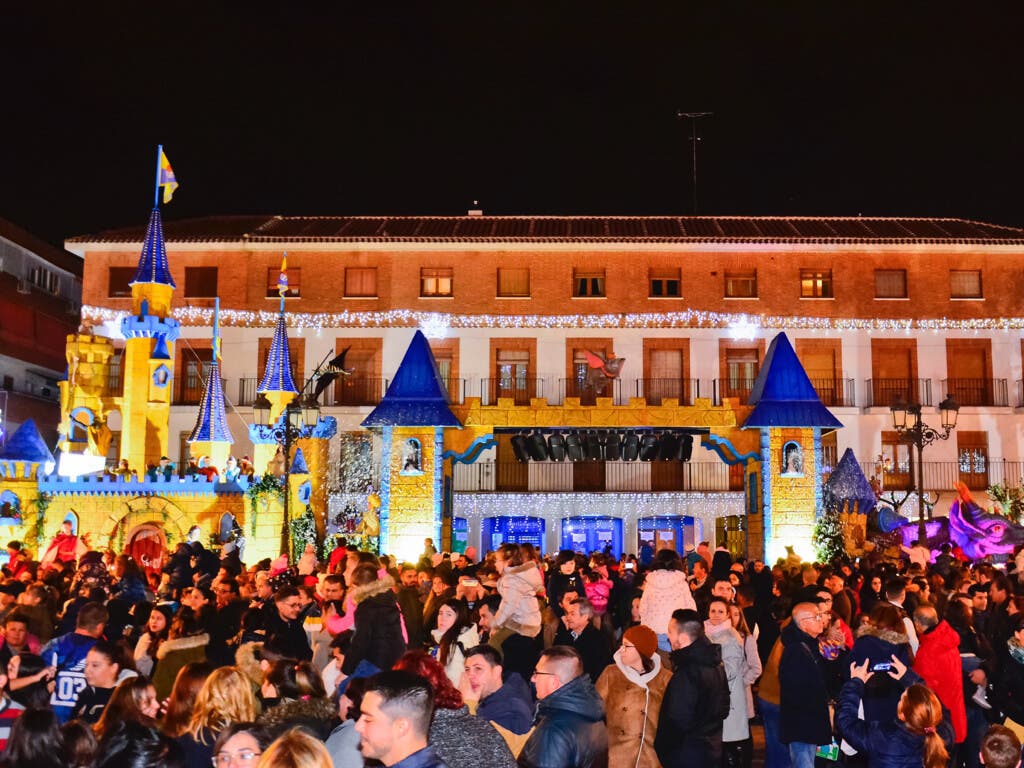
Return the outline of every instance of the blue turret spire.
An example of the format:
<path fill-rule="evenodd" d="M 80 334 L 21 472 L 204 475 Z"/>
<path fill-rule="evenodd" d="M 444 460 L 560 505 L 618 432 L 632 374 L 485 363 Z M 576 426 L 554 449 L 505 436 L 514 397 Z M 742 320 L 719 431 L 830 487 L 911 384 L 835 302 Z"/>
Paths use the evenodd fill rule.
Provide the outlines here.
<path fill-rule="evenodd" d="M 213 341 L 212 358 L 207 380 L 200 406 L 196 424 L 188 440 L 189 443 L 198 442 L 225 442 L 233 444 L 233 437 L 227 425 L 225 403 L 222 383 L 219 370 L 220 356 L 219 313 L 219 297 L 215 301 L 213 332 Z"/>
<path fill-rule="evenodd" d="M 170 273 L 165 245 L 161 216 L 158 208 L 154 207 L 151 214 L 137 270 L 129 284 L 146 283 L 165 284 L 175 289 L 176 285 Z"/>
<path fill-rule="evenodd" d="M 265 371 L 256 392 L 287 392 L 298 393 L 292 375 L 289 347 L 282 299 L 282 306 L 272 340 Z"/>

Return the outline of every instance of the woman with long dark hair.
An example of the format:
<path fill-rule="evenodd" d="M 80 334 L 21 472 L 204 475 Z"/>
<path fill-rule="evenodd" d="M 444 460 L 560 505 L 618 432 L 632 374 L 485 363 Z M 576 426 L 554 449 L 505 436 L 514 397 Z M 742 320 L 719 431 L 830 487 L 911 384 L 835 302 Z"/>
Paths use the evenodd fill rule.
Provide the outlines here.
<path fill-rule="evenodd" d="M 265 675 L 261 690 L 265 711 L 256 721 L 273 735 L 277 735 L 291 728 L 300 726 L 316 734 L 321 740 L 325 740 L 338 722 L 336 708 L 327 697 L 322 679 L 309 662 L 296 662 L 291 659 L 279 659 L 272 664 Z"/>
<path fill-rule="evenodd" d="M 0 758 L 0 768 L 64 768 L 67 763 L 64 753 L 64 742 L 59 723 L 52 709 L 27 709 L 14 721 L 4 750 Z"/>
<path fill-rule="evenodd" d="M 94 725 L 98 722 L 117 685 L 120 672 L 125 668 L 124 651 L 120 646 L 100 639 L 87 653 L 84 673 L 87 685 L 79 694 L 73 713 L 73 717 Z"/>
<path fill-rule="evenodd" d="M 441 606 L 438 612 L 438 626 L 431 633 L 434 643 L 429 653 L 445 668 L 447 676 L 454 686 L 458 686 L 464 671 L 465 654 L 467 650 L 476 646 L 479 642 L 479 635 L 476 627 L 470 619 L 465 602 L 455 599 L 450 599 Z"/>
<path fill-rule="evenodd" d="M 159 702 L 156 697 L 156 691 L 149 679 L 144 676 L 134 676 L 122 680 L 115 689 L 99 720 L 94 727 L 97 739 L 102 742 L 104 736 L 120 723 L 130 720 L 141 724 L 148 728 L 156 727 L 159 710 Z"/>
<path fill-rule="evenodd" d="M 199 691 L 214 668 L 207 662 L 193 662 L 182 667 L 177 676 L 169 699 L 167 700 L 165 712 L 162 723 L 162 732 L 172 738 L 178 738 L 188 730 Z"/>

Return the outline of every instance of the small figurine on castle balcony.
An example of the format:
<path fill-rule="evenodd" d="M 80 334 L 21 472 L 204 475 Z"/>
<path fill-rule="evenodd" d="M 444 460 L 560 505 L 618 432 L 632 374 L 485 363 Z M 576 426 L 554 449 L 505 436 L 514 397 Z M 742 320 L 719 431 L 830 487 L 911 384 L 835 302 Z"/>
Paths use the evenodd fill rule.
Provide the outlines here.
<path fill-rule="evenodd" d="M 369 538 L 374 538 L 380 535 L 380 529 L 379 510 L 382 504 L 380 497 L 371 486 L 367 499 L 367 510 L 355 531 L 359 535 Z"/>
<path fill-rule="evenodd" d="M 234 456 L 229 456 L 226 462 L 225 470 L 221 480 L 224 482 L 236 482 L 240 474 L 240 469 L 237 461 Z"/>
<path fill-rule="evenodd" d="M 55 536 L 40 559 L 41 565 L 56 561 L 63 563 L 73 563 L 85 553 L 86 548 L 74 531 L 72 520 L 67 519 L 62 522 L 60 530 Z"/>
<path fill-rule="evenodd" d="M 209 456 L 202 456 L 199 460 L 197 472 L 211 482 L 215 481 L 219 474 L 218 470 L 212 466 L 211 461 Z"/>
<path fill-rule="evenodd" d="M 399 474 L 406 475 L 413 475 L 422 474 L 422 449 L 419 441 L 414 438 L 410 438 L 402 445 L 402 467 Z"/>

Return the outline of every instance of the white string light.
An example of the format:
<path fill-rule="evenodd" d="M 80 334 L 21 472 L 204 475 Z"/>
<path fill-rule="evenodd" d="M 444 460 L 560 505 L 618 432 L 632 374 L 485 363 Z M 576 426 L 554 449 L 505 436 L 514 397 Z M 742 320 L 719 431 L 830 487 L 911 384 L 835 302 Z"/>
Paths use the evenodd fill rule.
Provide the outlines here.
<path fill-rule="evenodd" d="M 285 313 L 286 322 L 290 327 L 315 329 L 317 333 L 324 328 L 448 327 L 453 328 L 688 328 L 697 327 L 726 328 L 740 325 L 749 330 L 865 331 L 909 332 L 914 330 L 959 331 L 1024 330 L 1024 317 L 1002 317 L 959 319 L 947 318 L 839 318 L 728 313 L 691 309 L 673 312 L 543 315 L 451 314 L 402 309 L 385 311 L 318 313 Z M 220 309 L 221 326 L 250 327 L 273 327 L 277 321 L 277 311 Z M 213 308 L 179 307 L 172 310 L 172 317 L 185 326 L 212 326 Z M 95 324 L 119 320 L 129 312 L 85 304 L 82 309 L 83 322 Z"/>

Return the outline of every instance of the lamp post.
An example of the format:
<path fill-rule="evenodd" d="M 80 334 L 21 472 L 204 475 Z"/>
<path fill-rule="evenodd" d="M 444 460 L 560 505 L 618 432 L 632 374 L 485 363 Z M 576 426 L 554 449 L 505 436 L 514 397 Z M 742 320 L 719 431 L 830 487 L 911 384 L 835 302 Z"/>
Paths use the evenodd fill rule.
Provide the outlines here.
<path fill-rule="evenodd" d="M 891 407 L 894 428 L 901 440 L 917 448 L 917 461 L 916 486 L 919 510 L 918 533 L 919 540 L 923 545 L 927 538 L 924 503 L 923 462 L 923 448 L 936 440 L 946 440 L 956 425 L 958 413 L 960 407 L 952 395 L 948 395 L 939 405 L 941 424 L 941 432 L 922 422 L 920 404 L 909 404 L 899 395 L 893 401 Z M 908 417 L 912 417 L 912 423 L 908 423 Z"/>
<path fill-rule="evenodd" d="M 303 436 L 304 431 L 317 425 L 319 418 L 319 406 L 315 397 L 311 395 L 298 396 L 289 402 L 283 414 L 284 418 L 271 424 L 272 405 L 264 394 L 260 392 L 253 405 L 255 423 L 266 425 L 271 435 L 283 449 L 284 461 L 284 495 L 280 550 L 282 554 L 290 554 L 290 513 L 290 491 L 289 482 L 292 443 Z"/>

